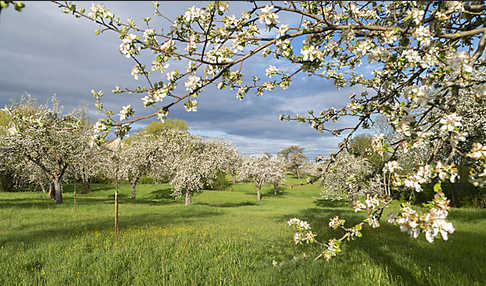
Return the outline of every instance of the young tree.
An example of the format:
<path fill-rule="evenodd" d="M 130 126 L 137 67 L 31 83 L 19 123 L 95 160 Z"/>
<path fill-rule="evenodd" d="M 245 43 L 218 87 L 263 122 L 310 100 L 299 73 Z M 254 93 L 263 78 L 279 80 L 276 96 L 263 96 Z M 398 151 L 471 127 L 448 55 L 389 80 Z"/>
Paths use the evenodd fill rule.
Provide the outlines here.
<path fill-rule="evenodd" d="M 223 156 L 224 146 L 219 142 L 214 141 L 204 142 L 199 138 L 195 138 L 186 144 L 183 152 L 179 154 L 175 168 L 175 174 L 170 183 L 172 184 L 174 191 L 174 196 L 182 196 L 185 192 L 185 205 L 191 205 L 191 196 L 194 192 L 201 191 L 205 183 L 211 185 L 217 174 L 224 171 L 227 164 L 225 156 Z"/>
<path fill-rule="evenodd" d="M 156 142 L 155 136 L 147 135 L 141 135 L 143 136 L 138 136 L 133 140 L 128 143 L 122 145 L 120 156 L 121 160 L 120 164 L 121 170 L 121 176 L 127 179 L 131 187 L 131 198 L 136 199 L 136 186 L 140 178 L 144 175 L 148 174 L 154 161 L 157 160 L 157 154 L 161 145 Z"/>
<path fill-rule="evenodd" d="M 63 116 L 55 99 L 51 100 L 54 106 L 50 108 L 46 105 L 37 106 L 30 98 L 18 104 L 7 107 L 4 109 L 9 115 L 11 119 L 11 123 L 8 135 L 0 136 L 0 141 L 2 146 L 5 151 L 13 156 L 19 161 L 28 161 L 36 165 L 47 176 L 54 187 L 56 203 L 62 203 L 62 187 L 61 182 L 67 169 L 74 160 L 82 145 L 88 140 L 88 135 L 80 126 L 81 123 L 79 114 L 73 113 Z"/>
<path fill-rule="evenodd" d="M 223 148 L 222 150 L 223 156 L 224 156 L 227 163 L 225 170 L 227 172 L 232 176 L 232 184 L 236 184 L 236 179 L 242 163 L 243 161 L 243 157 L 241 153 L 239 153 L 235 146 L 231 144 L 223 144 Z"/>
<path fill-rule="evenodd" d="M 479 138 L 466 137 L 467 121 L 458 114 L 464 99 L 481 110 L 485 108 L 486 90 L 484 56 L 486 33 L 483 21 L 486 6 L 475 1 L 459 2 L 455 1 L 333 2 L 312 1 L 252 4 L 239 17 L 228 15 L 228 4 L 220 2 L 212 3 L 202 9 L 194 7 L 176 18 L 170 30 L 163 31 L 153 26 L 151 18 L 145 18 L 147 29 L 141 28 L 131 19 L 125 23 L 102 5 L 94 4 L 88 13 L 70 3 L 53 1 L 66 12 L 95 22 L 101 27 L 97 32 L 114 31 L 121 39 L 120 52 L 136 62 L 132 72 L 135 76 L 141 75 L 147 80 L 147 86 L 134 89 L 116 87 L 115 93 L 147 94 L 141 99 L 145 106 L 158 106 L 156 112 L 131 118 L 125 117 L 119 123 L 112 120 L 110 110 L 105 110 L 108 118 L 96 125 L 96 129 L 103 132 L 115 127 L 120 134 L 127 131 L 129 124 L 153 116 L 166 117 L 170 107 L 182 101 L 188 111 L 197 111 L 197 98 L 203 89 L 213 84 L 220 88 L 228 87 L 236 90 L 237 96 L 243 98 L 250 90 L 260 95 L 279 86 L 285 89 L 302 73 L 321 78 L 333 80 L 337 87 L 362 87 L 362 93 L 351 94 L 349 103 L 343 108 L 330 107 L 320 112 L 309 112 L 309 116 L 295 115 L 282 115 L 281 119 L 305 122 L 317 130 L 335 135 L 347 134 L 338 152 L 344 151 L 349 140 L 358 129 L 370 127 L 376 114 L 385 116 L 394 129 L 405 136 L 402 140 L 386 145 L 381 134 L 374 137 L 376 152 L 389 153 L 392 166 L 396 151 L 414 148 L 415 143 L 449 147 L 450 152 L 444 160 L 437 160 L 433 152 L 427 161 L 406 174 L 393 176 L 393 188 L 405 188 L 419 192 L 421 183 L 454 181 L 457 175 L 453 157 L 458 156 L 473 165 L 472 178 L 478 186 L 486 184 L 486 143 Z M 449 201 L 438 186 L 434 199 L 425 213 L 415 210 L 411 206 L 404 204 L 399 214 L 389 220 L 414 237 L 423 232 L 430 243 L 440 234 L 444 240 L 455 230 L 447 220 Z M 286 63 L 285 69 L 270 65 L 265 73 L 273 80 L 264 80 L 245 72 L 244 64 L 262 54 L 266 56 L 272 54 Z M 138 58 L 143 49 L 155 53 L 152 70 L 165 72 L 168 60 L 188 62 L 185 72 L 167 71 L 167 81 L 156 80 Z M 326 249 L 321 256 L 330 259 L 339 251 L 338 241 L 356 237 L 363 222 L 351 228 L 344 228 L 345 235 L 324 245 Z M 374 199 L 368 203 L 357 202 L 358 207 L 365 205 L 368 210 L 368 222 L 379 218 L 390 201 Z M 352 124 L 332 126 L 334 122 L 351 117 L 357 119 Z M 175 89 L 181 81 L 186 86 L 186 95 L 175 95 Z M 164 17 L 155 1 L 155 16 Z M 99 101 L 103 92 L 92 92 Z M 363 65 L 374 69 L 371 73 Z M 332 226 L 343 226 L 335 221 Z"/>
<path fill-rule="evenodd" d="M 296 178 L 300 178 L 301 169 L 305 163 L 306 161 L 306 156 L 303 154 L 304 148 L 300 147 L 296 145 L 294 145 L 282 150 L 277 154 L 282 157 L 286 163 L 287 167 L 287 169 L 293 173 L 298 177 Z"/>
<path fill-rule="evenodd" d="M 265 183 L 277 184 L 278 189 L 278 185 L 284 177 L 284 174 L 281 165 L 281 161 L 266 154 L 261 155 L 253 155 L 245 159 L 241 167 L 240 174 L 243 180 L 251 180 L 255 182 L 257 190 L 257 200 L 260 201 L 262 197 L 261 189 Z"/>
<path fill-rule="evenodd" d="M 284 181 L 285 177 L 285 164 L 283 160 L 279 157 L 277 156 L 272 156 L 269 160 L 269 164 L 270 172 L 269 176 L 268 183 L 272 184 L 274 188 L 274 195 L 277 196 L 278 194 L 278 188 L 280 184 Z"/>

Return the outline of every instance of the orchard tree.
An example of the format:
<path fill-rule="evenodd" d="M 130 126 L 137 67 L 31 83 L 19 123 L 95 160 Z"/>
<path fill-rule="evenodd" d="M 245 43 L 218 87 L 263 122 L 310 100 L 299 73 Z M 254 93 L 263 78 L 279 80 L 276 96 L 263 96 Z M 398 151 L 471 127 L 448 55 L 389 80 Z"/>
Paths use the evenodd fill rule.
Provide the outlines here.
<path fill-rule="evenodd" d="M 270 172 L 269 176 L 268 183 L 272 184 L 274 189 L 274 195 L 277 196 L 278 194 L 278 188 L 280 184 L 284 181 L 285 177 L 285 164 L 283 160 L 279 157 L 277 156 L 272 156 L 269 160 L 268 165 L 269 163 Z"/>
<path fill-rule="evenodd" d="M 157 160 L 157 154 L 162 146 L 160 146 L 159 142 L 155 142 L 155 136 L 147 135 L 141 135 L 143 136 L 138 136 L 133 140 L 128 143 L 122 145 L 120 156 L 121 160 L 120 164 L 122 177 L 127 179 L 131 187 L 131 198 L 136 199 L 136 186 L 140 178 L 144 175 L 149 174 L 152 165 L 155 160 Z"/>
<path fill-rule="evenodd" d="M 265 183 L 273 184 L 277 184 L 277 189 L 279 183 L 284 179 L 284 173 L 281 164 L 281 160 L 272 157 L 267 154 L 263 154 L 259 155 L 253 155 L 245 159 L 241 167 L 240 174 L 243 180 L 250 180 L 255 182 L 257 190 L 257 200 L 260 201 L 262 197 L 261 189 Z"/>
<path fill-rule="evenodd" d="M 301 169 L 305 163 L 306 161 L 306 157 L 303 152 L 304 148 L 301 147 L 296 145 L 293 145 L 280 151 L 278 154 L 280 156 L 285 160 L 287 167 L 287 169 L 293 173 L 298 177 L 296 178 L 300 178 Z"/>
<path fill-rule="evenodd" d="M 337 200 L 355 200 L 360 196 L 365 194 L 366 181 L 367 177 L 371 175 L 372 171 L 372 167 L 368 160 L 362 157 L 356 156 L 344 151 L 334 157 L 326 159 L 320 162 L 322 167 L 320 176 L 322 179 L 321 183 L 323 188 L 321 195 L 324 199 Z M 330 168 L 326 168 L 326 165 L 329 164 L 329 160 L 334 160 L 333 164 Z"/>
<path fill-rule="evenodd" d="M 375 151 L 389 155 L 388 160 L 394 165 L 394 154 L 400 150 L 408 150 L 423 144 L 447 147 L 450 151 L 445 159 L 439 160 L 431 153 L 429 159 L 406 174 L 391 173 L 392 186 L 398 190 L 405 188 L 419 192 L 423 183 L 436 183 L 435 196 L 425 211 L 416 210 L 404 203 L 399 213 L 390 216 L 389 221 L 416 239 L 422 232 L 430 243 L 440 235 L 445 241 L 455 229 L 447 219 L 449 202 L 440 188 L 440 182 L 456 180 L 457 175 L 454 157 L 458 156 L 472 165 L 471 178 L 477 186 L 486 186 L 486 143 L 483 138 L 467 136 L 466 132 L 478 124 L 467 120 L 459 114 L 463 103 L 484 111 L 486 95 L 485 66 L 486 28 L 483 21 L 486 5 L 475 1 L 440 1 L 432 2 L 410 1 L 314 2 L 250 3 L 246 11 L 237 16 L 228 14 L 228 3 L 214 2 L 203 8 L 192 7 L 173 20 L 171 28 L 164 30 L 154 26 L 151 17 L 145 17 L 143 27 L 132 19 L 124 21 L 100 4 L 93 4 L 88 12 L 68 2 L 54 1 L 65 12 L 99 24 L 98 35 L 109 30 L 119 35 L 121 53 L 135 62 L 131 75 L 145 78 L 147 85 L 135 88 L 115 87 L 114 93 L 129 93 L 140 97 L 144 106 L 156 106 L 156 112 L 136 115 L 130 105 L 122 107 L 122 121 L 114 121 L 110 110 L 105 110 L 101 102 L 103 92 L 93 90 L 92 94 L 98 101 L 98 108 L 106 112 L 107 117 L 94 126 L 102 134 L 114 128 L 119 135 L 127 132 L 130 124 L 138 120 L 156 116 L 164 119 L 173 105 L 183 101 L 187 111 L 196 111 L 199 94 L 209 85 L 236 90 L 236 95 L 240 98 L 251 92 L 261 95 L 278 87 L 285 89 L 302 74 L 332 80 L 337 87 L 360 87 L 362 92 L 350 94 L 348 104 L 341 108 L 330 107 L 320 111 L 310 111 L 308 115 L 282 115 L 281 120 L 294 120 L 306 123 L 320 132 L 328 132 L 334 135 L 346 135 L 338 151 L 345 150 L 350 139 L 357 130 L 370 127 L 376 115 L 385 116 L 394 129 L 405 137 L 388 145 L 380 134 L 374 137 Z M 373 197 L 364 202 L 356 201 L 356 211 L 367 209 L 367 218 L 354 226 L 346 227 L 340 218 L 330 221 L 330 227 L 344 229 L 345 235 L 322 244 L 324 249 L 320 256 L 329 259 L 337 254 L 341 241 L 358 237 L 363 224 L 380 218 L 384 208 L 391 203 L 391 199 Z M 255 75 L 247 73 L 246 63 L 261 55 L 272 55 L 281 61 L 273 63 L 265 71 L 268 79 L 261 79 Z M 139 58 L 144 49 L 154 54 L 153 62 L 144 64 Z M 179 64 L 186 63 L 187 69 L 183 71 L 172 69 L 166 64 L 170 61 Z M 154 2 L 154 18 L 168 19 Z M 175 91 L 179 83 L 184 83 L 186 93 L 177 95 Z M 301 238 L 310 236 L 296 236 L 296 242 L 301 242 Z M 160 78 L 159 71 L 165 73 L 166 78 Z M 343 125 L 334 125 L 339 120 Z M 300 225 L 296 220 L 291 225 Z"/>
<path fill-rule="evenodd" d="M 225 171 L 231 175 L 232 177 L 232 183 L 236 185 L 236 179 L 239 171 L 243 162 L 243 155 L 239 152 L 238 151 L 234 145 L 230 144 L 225 144 L 221 147 L 223 148 L 222 152 L 227 164 L 226 165 Z"/>
<path fill-rule="evenodd" d="M 185 146 L 184 151 L 180 153 L 175 164 L 175 174 L 170 182 L 174 189 L 173 196 L 181 197 L 185 192 L 185 205 L 191 205 L 191 194 L 202 190 L 205 184 L 211 185 L 219 172 L 224 172 L 227 165 L 226 159 L 223 155 L 224 147 L 220 142 L 214 141 L 205 142 L 196 137 Z"/>
<path fill-rule="evenodd" d="M 153 121 L 147 125 L 144 129 L 140 131 L 141 134 L 152 135 L 156 135 L 164 133 L 162 132 L 169 129 L 182 131 L 184 132 L 188 131 L 187 123 L 185 120 L 177 119 L 172 119 L 168 118 L 163 121 L 164 122 L 158 121 Z"/>
<path fill-rule="evenodd" d="M 62 203 L 62 187 L 61 183 L 67 169 L 73 162 L 81 147 L 89 139 L 88 135 L 81 126 L 81 116 L 75 112 L 67 115 L 63 115 L 54 97 L 51 103 L 53 104 L 52 108 L 46 105 L 42 105 L 36 106 L 34 102 L 30 99 L 24 99 L 18 104 L 9 106 L 4 109 L 11 118 L 10 126 L 8 130 L 8 134 L 0 137 L 0 143 L 5 151 L 19 161 L 28 161 L 36 165 L 47 176 L 54 187 L 56 203 Z"/>

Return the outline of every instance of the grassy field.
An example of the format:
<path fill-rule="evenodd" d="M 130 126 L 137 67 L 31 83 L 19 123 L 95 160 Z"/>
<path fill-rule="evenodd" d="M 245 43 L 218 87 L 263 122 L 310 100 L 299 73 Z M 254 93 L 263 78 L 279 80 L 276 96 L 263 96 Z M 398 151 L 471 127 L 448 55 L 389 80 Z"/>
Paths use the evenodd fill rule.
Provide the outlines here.
<path fill-rule="evenodd" d="M 280 196 L 274 197 L 269 186 L 265 188 L 263 201 L 257 203 L 255 189 L 252 184 L 238 184 L 225 191 L 207 191 L 193 197 L 193 206 L 185 207 L 182 202 L 169 198 L 169 185 L 142 185 L 138 187 L 137 200 L 133 201 L 129 198 L 129 186 L 121 186 L 120 215 L 120 234 L 117 240 L 113 240 L 113 188 L 108 185 L 95 185 L 91 193 L 78 196 L 78 210 L 74 212 L 69 185 L 65 187 L 64 205 L 57 205 L 41 193 L 0 193 L 0 285 L 486 285 L 486 210 L 472 209 L 454 209 L 450 216 L 457 230 L 447 242 L 440 240 L 431 245 L 422 238 L 414 240 L 387 223 L 377 231 L 365 227 L 363 238 L 346 244 L 343 253 L 333 260 L 312 262 L 312 256 L 319 252 L 314 246 L 294 246 L 291 242 L 293 233 L 286 223 L 289 218 L 296 217 L 308 220 L 322 242 L 338 234 L 327 228 L 328 218 L 341 214 L 352 221 L 360 219 L 346 204 L 319 200 L 319 186 L 299 186 L 292 189 L 282 188 Z M 305 252 L 309 259 L 292 260 Z M 272 265 L 274 260 L 283 264 L 280 268 Z M 296 183 L 296 179 L 289 179 L 288 183 Z"/>

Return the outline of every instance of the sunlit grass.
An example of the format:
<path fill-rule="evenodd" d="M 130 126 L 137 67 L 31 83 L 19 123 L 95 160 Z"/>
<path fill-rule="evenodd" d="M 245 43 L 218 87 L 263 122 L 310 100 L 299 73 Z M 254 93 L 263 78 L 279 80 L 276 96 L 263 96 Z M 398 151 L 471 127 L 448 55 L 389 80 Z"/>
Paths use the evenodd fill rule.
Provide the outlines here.
<path fill-rule="evenodd" d="M 289 179 L 288 185 L 281 188 L 279 196 L 274 197 L 270 186 L 265 187 L 263 201 L 257 202 L 253 184 L 237 184 L 224 191 L 206 191 L 193 197 L 193 206 L 185 207 L 182 201 L 172 200 L 169 185 L 142 185 L 138 187 L 137 200 L 133 201 L 129 198 L 129 186 L 122 185 L 120 189 L 120 234 L 116 241 L 113 237 L 113 188 L 108 185 L 96 185 L 90 194 L 78 194 L 78 211 L 73 210 L 71 186 L 65 186 L 64 205 L 57 205 L 40 193 L 0 193 L 0 285 L 431 285 L 486 285 L 486 273 L 484 259 L 486 255 L 486 211 L 477 209 L 455 209 L 450 214 L 457 230 L 447 242 L 440 240 L 431 245 L 423 239 L 414 240 L 386 223 L 377 231 L 365 227 L 363 238 L 346 244 L 343 253 L 330 262 L 320 261 L 312 263 L 312 256 L 318 254 L 318 248 L 311 246 L 294 247 L 291 243 L 292 233 L 286 222 L 289 218 L 296 217 L 308 220 L 323 241 L 337 234 L 327 228 L 328 218 L 340 214 L 353 222 L 361 218 L 344 203 L 319 200 L 319 189 L 317 185 L 296 186 L 290 189 L 289 185 L 298 183 L 296 179 Z M 304 252 L 310 259 L 292 260 Z M 272 265 L 274 260 L 283 264 L 280 268 Z"/>

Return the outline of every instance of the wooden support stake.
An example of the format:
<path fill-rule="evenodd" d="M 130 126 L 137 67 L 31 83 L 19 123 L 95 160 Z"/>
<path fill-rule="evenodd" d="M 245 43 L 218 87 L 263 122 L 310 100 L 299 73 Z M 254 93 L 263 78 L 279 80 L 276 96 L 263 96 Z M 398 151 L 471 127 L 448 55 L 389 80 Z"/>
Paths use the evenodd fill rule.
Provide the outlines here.
<path fill-rule="evenodd" d="M 115 208 L 115 213 L 114 230 L 115 238 L 117 238 L 118 232 L 118 182 L 117 182 L 114 199 L 116 201 L 114 202 Z"/>
<path fill-rule="evenodd" d="M 76 182 L 74 182 L 73 189 L 73 194 L 74 208 L 74 212 L 76 212 L 77 205 L 76 196 Z"/>

